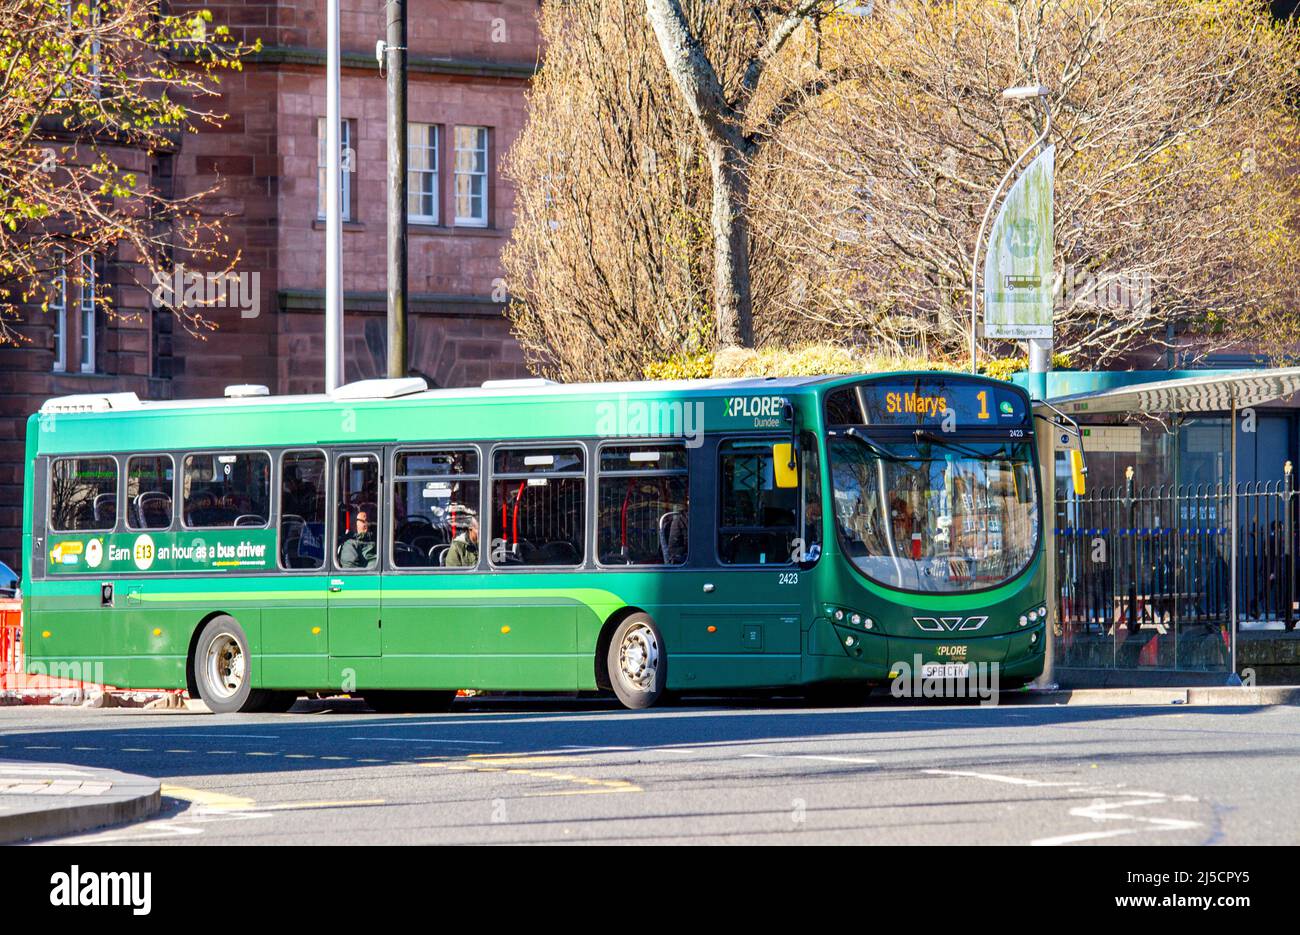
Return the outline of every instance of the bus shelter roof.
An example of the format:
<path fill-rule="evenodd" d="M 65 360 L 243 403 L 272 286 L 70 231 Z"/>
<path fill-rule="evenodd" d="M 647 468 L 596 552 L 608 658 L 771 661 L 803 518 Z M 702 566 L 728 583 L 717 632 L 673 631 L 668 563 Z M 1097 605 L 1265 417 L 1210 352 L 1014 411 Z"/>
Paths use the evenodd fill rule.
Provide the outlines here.
<path fill-rule="evenodd" d="M 1072 415 L 1106 413 L 1145 413 L 1220 412 L 1287 398 L 1300 391 L 1300 367 L 1259 370 L 1246 370 L 1147 383 L 1071 395 L 1050 400 L 1051 404 L 1063 412 Z"/>

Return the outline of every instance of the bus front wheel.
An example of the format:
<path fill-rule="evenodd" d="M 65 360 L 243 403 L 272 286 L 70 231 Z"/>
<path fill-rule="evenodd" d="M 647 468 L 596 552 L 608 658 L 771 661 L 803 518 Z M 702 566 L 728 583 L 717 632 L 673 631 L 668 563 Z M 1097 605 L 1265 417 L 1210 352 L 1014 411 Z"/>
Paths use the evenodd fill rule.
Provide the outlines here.
<path fill-rule="evenodd" d="M 192 664 L 199 696 L 209 710 L 216 714 L 259 711 L 270 693 L 252 688 L 251 656 L 246 635 L 237 621 L 230 616 L 223 615 L 213 618 L 204 628 L 196 644 Z"/>
<path fill-rule="evenodd" d="M 667 675 L 667 660 L 662 636 L 652 618 L 639 612 L 630 616 L 620 624 L 613 635 L 608 649 L 607 662 L 610 683 L 620 702 L 629 709 L 643 709 L 654 705 L 664 694 Z"/>

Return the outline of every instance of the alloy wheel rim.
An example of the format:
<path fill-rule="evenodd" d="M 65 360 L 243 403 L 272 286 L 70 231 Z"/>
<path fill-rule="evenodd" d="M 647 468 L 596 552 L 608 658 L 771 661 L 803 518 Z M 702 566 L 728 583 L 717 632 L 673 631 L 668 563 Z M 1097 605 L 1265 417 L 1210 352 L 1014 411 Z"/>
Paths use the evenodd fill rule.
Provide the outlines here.
<path fill-rule="evenodd" d="M 659 660 L 659 648 L 653 631 L 645 624 L 638 624 L 627 631 L 621 643 L 619 654 L 619 662 L 621 673 L 626 682 L 643 691 L 649 691 L 653 686 Z"/>
<path fill-rule="evenodd" d="M 243 687 L 245 676 L 245 657 L 238 642 L 231 634 L 222 633 L 209 644 L 207 655 L 207 682 L 218 698 L 226 699 L 235 695 Z"/>

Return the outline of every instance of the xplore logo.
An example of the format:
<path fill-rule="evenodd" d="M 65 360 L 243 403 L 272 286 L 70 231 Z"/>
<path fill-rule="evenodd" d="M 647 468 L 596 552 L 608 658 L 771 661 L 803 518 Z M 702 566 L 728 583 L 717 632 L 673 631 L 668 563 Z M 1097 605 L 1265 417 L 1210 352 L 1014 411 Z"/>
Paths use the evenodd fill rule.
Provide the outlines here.
<path fill-rule="evenodd" d="M 148 915 L 151 910 L 152 872 L 82 872 L 75 863 L 68 872 L 56 872 L 51 877 L 50 904 L 57 907 L 93 907 L 130 906 L 134 915 Z"/>

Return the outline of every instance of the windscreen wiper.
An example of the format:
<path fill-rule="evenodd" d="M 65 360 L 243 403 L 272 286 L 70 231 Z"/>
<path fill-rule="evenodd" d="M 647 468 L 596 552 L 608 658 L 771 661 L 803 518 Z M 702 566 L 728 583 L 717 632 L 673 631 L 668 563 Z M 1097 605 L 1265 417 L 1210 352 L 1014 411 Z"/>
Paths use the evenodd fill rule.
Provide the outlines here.
<path fill-rule="evenodd" d="M 878 457 L 895 462 L 902 462 L 910 460 L 896 454 L 870 438 L 855 427 L 850 427 L 843 431 L 845 435 L 851 437 L 870 450 Z"/>
<path fill-rule="evenodd" d="M 923 441 L 944 446 L 973 460 L 990 460 L 989 453 L 977 451 L 960 444 L 951 439 L 919 428 L 914 433 L 915 438 L 918 442 Z"/>

